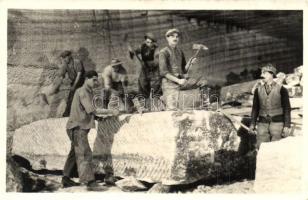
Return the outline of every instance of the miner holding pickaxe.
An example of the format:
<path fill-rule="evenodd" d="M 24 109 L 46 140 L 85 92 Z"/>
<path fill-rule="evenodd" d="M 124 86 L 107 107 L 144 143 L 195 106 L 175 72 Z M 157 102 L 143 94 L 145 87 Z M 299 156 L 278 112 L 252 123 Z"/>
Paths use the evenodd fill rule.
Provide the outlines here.
<path fill-rule="evenodd" d="M 166 110 L 176 110 L 179 96 L 179 91 L 182 89 L 193 89 L 197 87 L 201 87 L 207 84 L 205 80 L 201 81 L 201 79 L 193 80 L 195 79 L 189 79 L 187 75 L 191 67 L 197 60 L 197 56 L 201 49 L 207 50 L 207 47 L 203 45 L 193 45 L 193 49 L 194 48 L 198 49 L 194 56 L 190 58 L 187 63 L 183 52 L 178 46 L 181 35 L 180 31 L 175 28 L 167 31 L 165 35 L 168 43 L 168 46 L 162 49 L 159 54 L 159 64 L 160 74 L 162 77 L 162 87 L 164 102 L 165 100 Z"/>
<path fill-rule="evenodd" d="M 138 86 L 139 94 L 143 96 L 145 98 L 149 98 L 151 94 L 150 95 L 151 90 L 154 94 L 151 95 L 156 95 L 160 96 L 161 94 L 161 78 L 159 74 L 158 60 L 159 52 L 156 42 L 157 41 L 153 33 L 150 32 L 145 34 L 144 38 L 145 40 L 144 41 L 138 48 L 133 50 L 131 46 L 129 44 L 129 48 L 130 58 L 134 58 L 135 55 L 141 64 L 141 68 L 138 80 Z"/>

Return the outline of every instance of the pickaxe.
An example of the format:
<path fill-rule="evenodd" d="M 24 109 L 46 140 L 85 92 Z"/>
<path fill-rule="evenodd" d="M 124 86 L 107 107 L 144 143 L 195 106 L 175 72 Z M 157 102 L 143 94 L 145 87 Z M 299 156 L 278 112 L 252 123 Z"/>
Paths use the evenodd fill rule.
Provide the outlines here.
<path fill-rule="evenodd" d="M 123 42 L 126 43 L 128 48 L 129 52 L 134 52 L 134 51 L 131 44 L 130 43 L 128 39 L 129 36 L 128 33 L 125 33 L 123 37 Z M 141 64 L 142 66 L 143 64 L 143 62 L 141 58 L 137 55 L 135 55 L 138 60 Z M 130 54 L 130 58 L 133 59 L 134 54 Z"/>
<path fill-rule="evenodd" d="M 201 50 L 208 50 L 208 47 L 202 44 L 193 44 L 193 45 L 192 49 L 195 50 L 197 50 L 194 55 L 190 58 L 186 66 L 187 66 L 186 68 L 187 74 L 190 69 L 191 68 L 193 59 L 196 58 L 200 51 Z"/>

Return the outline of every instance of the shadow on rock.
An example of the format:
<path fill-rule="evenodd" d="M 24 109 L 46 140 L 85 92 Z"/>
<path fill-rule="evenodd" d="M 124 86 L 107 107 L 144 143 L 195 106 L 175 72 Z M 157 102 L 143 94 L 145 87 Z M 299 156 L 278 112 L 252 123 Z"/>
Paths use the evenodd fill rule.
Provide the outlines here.
<path fill-rule="evenodd" d="M 115 134 L 116 134 L 123 125 L 130 122 L 129 121 L 131 116 L 127 116 L 125 119 L 121 120 L 120 121 L 118 117 L 111 116 L 106 118 L 101 119 L 98 123 L 97 132 L 97 136 L 94 143 L 93 150 L 93 156 L 94 162 L 97 167 L 96 171 L 107 175 L 113 174 L 113 165 L 111 152 Z"/>

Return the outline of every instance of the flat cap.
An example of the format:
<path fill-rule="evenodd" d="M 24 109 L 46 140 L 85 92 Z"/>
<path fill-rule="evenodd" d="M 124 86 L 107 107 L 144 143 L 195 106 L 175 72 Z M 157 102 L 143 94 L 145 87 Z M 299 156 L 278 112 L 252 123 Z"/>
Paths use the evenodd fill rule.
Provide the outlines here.
<path fill-rule="evenodd" d="M 149 32 L 145 34 L 144 38 L 147 39 L 147 38 L 153 40 L 151 41 L 156 42 L 156 39 L 153 33 Z"/>
<path fill-rule="evenodd" d="M 98 77 L 98 73 L 94 70 L 89 70 L 91 71 L 86 71 L 85 74 L 85 78 L 91 79 L 92 78 L 95 76 Z"/>
<path fill-rule="evenodd" d="M 60 57 L 64 58 L 71 55 L 73 53 L 71 51 L 67 50 L 63 51 L 60 55 Z"/>
<path fill-rule="evenodd" d="M 275 76 L 277 74 L 277 70 L 272 64 L 268 64 L 263 67 L 262 68 L 262 72 L 267 72 L 265 71 L 269 72 L 272 72 Z"/>
<path fill-rule="evenodd" d="M 179 35 L 181 35 L 180 31 L 176 28 L 172 28 L 174 29 L 170 29 L 166 32 L 165 36 L 168 37 L 173 34 L 176 33 Z"/>
<path fill-rule="evenodd" d="M 116 58 L 114 58 L 111 60 L 111 64 L 109 65 L 114 66 L 124 63 L 123 62 Z"/>

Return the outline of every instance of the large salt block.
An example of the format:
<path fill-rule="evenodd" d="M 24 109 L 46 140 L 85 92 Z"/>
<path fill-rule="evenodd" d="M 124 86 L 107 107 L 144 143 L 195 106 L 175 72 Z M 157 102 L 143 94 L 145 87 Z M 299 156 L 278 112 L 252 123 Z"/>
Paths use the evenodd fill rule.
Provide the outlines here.
<path fill-rule="evenodd" d="M 303 149 L 303 136 L 298 136 L 296 137 L 289 137 L 278 141 L 267 143 L 262 143 L 259 151 L 257 156 L 257 160 L 256 177 L 254 185 L 254 191 L 258 193 L 297 193 L 301 191 L 302 183 L 302 175 L 303 171 L 302 167 Z"/>
<path fill-rule="evenodd" d="M 240 141 L 233 124 L 220 113 L 205 111 L 177 112 L 168 111 L 166 112 L 146 113 L 142 115 L 135 115 L 127 116 L 124 122 L 115 122 L 113 118 L 107 118 L 99 123 L 98 128 L 98 134 L 94 146 L 94 155 L 102 168 L 112 168 L 115 176 L 126 177 L 133 176 L 140 180 L 151 182 L 161 182 L 166 185 L 181 184 L 190 183 L 201 179 L 214 178 L 217 176 L 231 175 L 238 172 L 239 163 L 236 157 Z M 110 129 L 105 127 L 113 127 Z"/>
<path fill-rule="evenodd" d="M 132 176 L 139 180 L 151 182 L 160 182 L 167 185 L 191 183 L 201 179 L 211 179 L 223 176 L 235 176 L 243 173 L 243 167 L 246 162 L 238 152 L 239 146 L 241 141 L 231 121 L 222 114 L 208 111 L 193 111 L 185 112 L 168 111 L 139 114 L 125 115 L 114 117 L 108 117 L 100 121 L 97 126 L 97 131 L 91 130 L 88 137 L 90 145 L 93 151 L 93 158 L 97 172 L 112 170 L 115 176 L 124 177 Z M 66 157 L 70 149 L 70 142 L 66 134 L 65 126 L 68 118 L 39 120 L 16 130 L 13 138 L 12 153 L 28 159 L 34 168 L 63 169 Z"/>

